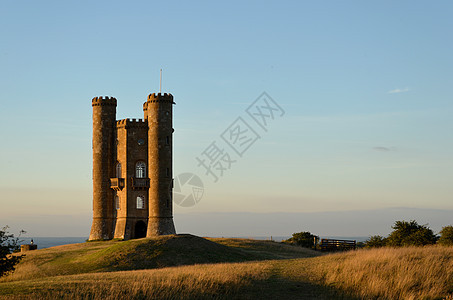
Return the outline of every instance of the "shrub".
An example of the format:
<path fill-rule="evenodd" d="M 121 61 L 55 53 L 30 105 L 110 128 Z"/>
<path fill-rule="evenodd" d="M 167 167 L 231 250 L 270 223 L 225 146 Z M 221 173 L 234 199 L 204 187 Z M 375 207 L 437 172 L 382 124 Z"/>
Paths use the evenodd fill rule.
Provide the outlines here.
<path fill-rule="evenodd" d="M 12 255 L 12 253 L 20 248 L 19 242 L 19 238 L 14 238 L 14 235 L 7 232 L 8 226 L 4 226 L 0 232 L 0 277 L 4 276 L 11 272 L 15 270 L 15 265 L 21 260 L 24 255 Z M 22 230 L 21 233 L 25 233 Z"/>
<path fill-rule="evenodd" d="M 366 248 L 377 248 L 382 247 L 386 245 L 386 238 L 383 237 L 379 235 L 376 235 L 372 236 L 368 239 L 365 241 L 364 246 Z"/>
<path fill-rule="evenodd" d="M 293 233 L 291 238 L 282 242 L 286 243 L 293 244 L 308 248 L 315 248 L 316 245 L 319 239 L 319 237 L 310 233 L 311 232 L 300 232 L 298 233 Z"/>
<path fill-rule="evenodd" d="M 386 245 L 391 246 L 397 247 L 404 246 L 420 246 L 432 244 L 435 244 L 437 240 L 437 236 L 433 232 L 427 225 L 420 225 L 414 220 L 409 222 L 405 221 L 396 221 L 393 227 L 394 231 L 387 237 Z"/>
<path fill-rule="evenodd" d="M 440 232 L 441 235 L 438 242 L 439 244 L 449 246 L 453 245 L 453 226 L 449 225 L 442 228 L 442 229 Z"/>

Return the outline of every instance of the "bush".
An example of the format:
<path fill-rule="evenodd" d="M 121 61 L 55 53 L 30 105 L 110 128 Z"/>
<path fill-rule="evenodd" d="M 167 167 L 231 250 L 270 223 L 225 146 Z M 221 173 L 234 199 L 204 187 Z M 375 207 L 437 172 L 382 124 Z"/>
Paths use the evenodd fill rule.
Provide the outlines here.
<path fill-rule="evenodd" d="M 427 225 L 420 225 L 414 220 L 409 222 L 405 221 L 396 221 L 394 226 L 391 227 L 395 230 L 387 237 L 386 245 L 391 246 L 397 247 L 406 246 L 420 246 L 432 244 L 435 244 L 438 238 L 433 232 Z"/>
<path fill-rule="evenodd" d="M 10 227 L 6 226 L 0 230 L 0 277 L 9 274 L 7 273 L 13 272 L 17 263 L 21 260 L 24 255 L 12 255 L 12 253 L 20 248 L 19 242 L 19 238 L 14 238 L 14 235 L 9 233 L 7 230 Z M 25 233 L 22 230 L 21 233 Z"/>
<path fill-rule="evenodd" d="M 311 232 L 301 232 L 297 233 L 293 233 L 291 238 L 282 242 L 292 244 L 308 248 L 315 248 L 316 245 L 319 239 L 319 237 L 310 233 Z"/>
<path fill-rule="evenodd" d="M 452 246 L 453 244 L 453 226 L 449 225 L 442 228 L 442 229 L 440 232 L 441 235 L 439 240 L 438 243 L 442 245 L 448 246 Z"/>
<path fill-rule="evenodd" d="M 382 247 L 386 245 L 386 241 L 387 239 L 379 235 L 371 236 L 371 237 L 365 241 L 364 246 L 366 248 L 377 248 Z"/>

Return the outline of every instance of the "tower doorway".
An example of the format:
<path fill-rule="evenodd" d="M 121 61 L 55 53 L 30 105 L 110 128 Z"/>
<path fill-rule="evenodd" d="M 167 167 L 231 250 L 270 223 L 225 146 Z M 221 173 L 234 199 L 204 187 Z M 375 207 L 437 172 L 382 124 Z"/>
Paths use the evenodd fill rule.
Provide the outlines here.
<path fill-rule="evenodd" d="M 141 221 L 137 221 L 135 225 L 134 236 L 134 238 L 142 238 L 146 237 L 147 230 L 147 226 L 145 222 L 140 220 Z"/>

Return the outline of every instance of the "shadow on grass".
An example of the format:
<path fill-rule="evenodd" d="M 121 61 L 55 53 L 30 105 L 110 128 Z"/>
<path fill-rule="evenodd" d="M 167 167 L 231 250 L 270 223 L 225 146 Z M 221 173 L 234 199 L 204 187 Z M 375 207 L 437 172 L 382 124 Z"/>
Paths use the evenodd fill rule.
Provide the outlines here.
<path fill-rule="evenodd" d="M 301 260 L 274 260 L 268 262 L 270 266 L 269 272 L 267 277 L 263 279 L 251 279 L 251 283 L 245 286 L 240 287 L 231 298 L 236 299 L 327 299 L 344 299 L 359 300 L 361 298 L 350 295 L 332 286 L 326 286 L 309 280 L 309 273 L 311 270 L 294 262 Z"/>
<path fill-rule="evenodd" d="M 246 285 L 234 286 L 230 284 L 218 285 L 212 290 L 201 293 L 194 290 L 181 290 L 181 287 L 173 286 L 168 286 L 164 287 L 159 290 L 133 289 L 131 285 L 129 288 L 117 289 L 112 291 L 109 287 L 100 285 L 96 288 L 83 289 L 82 285 L 69 282 L 63 286 L 49 288 L 42 286 L 24 287 L 14 293 L 10 293 L 3 291 L 0 299 L 44 299 L 128 299 L 314 299 L 327 300 L 344 299 L 359 300 L 360 298 L 344 294 L 340 291 L 333 288 L 320 285 L 306 281 L 298 281 L 278 276 L 270 276 L 272 277 L 260 280 L 250 280 Z"/>
<path fill-rule="evenodd" d="M 226 298 L 231 299 L 322 299 L 320 300 L 344 299 L 359 300 L 360 298 L 345 294 L 343 291 L 333 288 L 306 281 L 299 281 L 277 276 L 271 276 L 273 277 L 263 280 L 253 280 L 250 286 L 242 287 L 232 296 Z"/>

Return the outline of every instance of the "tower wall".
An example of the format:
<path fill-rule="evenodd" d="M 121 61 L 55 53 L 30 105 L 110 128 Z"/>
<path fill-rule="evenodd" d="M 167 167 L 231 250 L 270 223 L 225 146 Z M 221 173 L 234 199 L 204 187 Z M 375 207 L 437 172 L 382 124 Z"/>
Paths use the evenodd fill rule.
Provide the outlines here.
<path fill-rule="evenodd" d="M 173 131 L 172 118 L 173 95 L 169 94 L 154 93 L 149 95 L 146 103 L 144 103 L 144 115 L 148 122 L 148 175 L 150 180 L 149 197 L 149 209 L 147 235 L 149 237 L 159 235 L 175 234 L 172 211 L 172 163 L 172 135 Z"/>
<path fill-rule="evenodd" d="M 91 230 L 89 240 L 103 240 L 113 238 L 113 212 L 114 192 L 110 187 L 110 178 L 114 176 L 114 162 L 116 134 L 116 113 L 117 99 L 108 97 L 96 97 L 92 99 L 93 115 L 93 216 L 93 221 Z"/>
<path fill-rule="evenodd" d="M 117 144 L 117 162 L 121 163 L 122 169 L 122 175 L 125 184 L 123 189 L 116 191 L 120 201 L 119 209 L 115 208 L 116 212 L 116 225 L 114 234 L 114 238 L 126 239 L 136 238 L 136 222 L 141 221 L 146 225 L 148 221 L 148 191 L 147 178 L 148 174 L 138 182 L 136 180 L 136 166 L 137 162 L 145 162 L 148 169 L 148 125 L 146 120 L 136 119 L 124 119 L 116 122 L 118 143 Z M 145 205 L 142 209 L 137 208 L 137 196 L 145 197 Z"/>
<path fill-rule="evenodd" d="M 127 197 L 128 186 L 127 161 L 127 132 L 125 126 L 121 126 L 121 121 L 117 121 L 117 139 L 118 141 L 116 146 L 117 150 L 116 163 L 121 163 L 121 174 L 115 174 L 120 176 L 124 181 L 124 188 L 116 190 L 116 195 L 118 196 L 119 204 L 119 209 L 115 208 L 116 218 L 115 227 L 114 238 L 122 239 L 126 239 L 130 238 L 130 225 L 127 221 L 128 206 Z"/>

